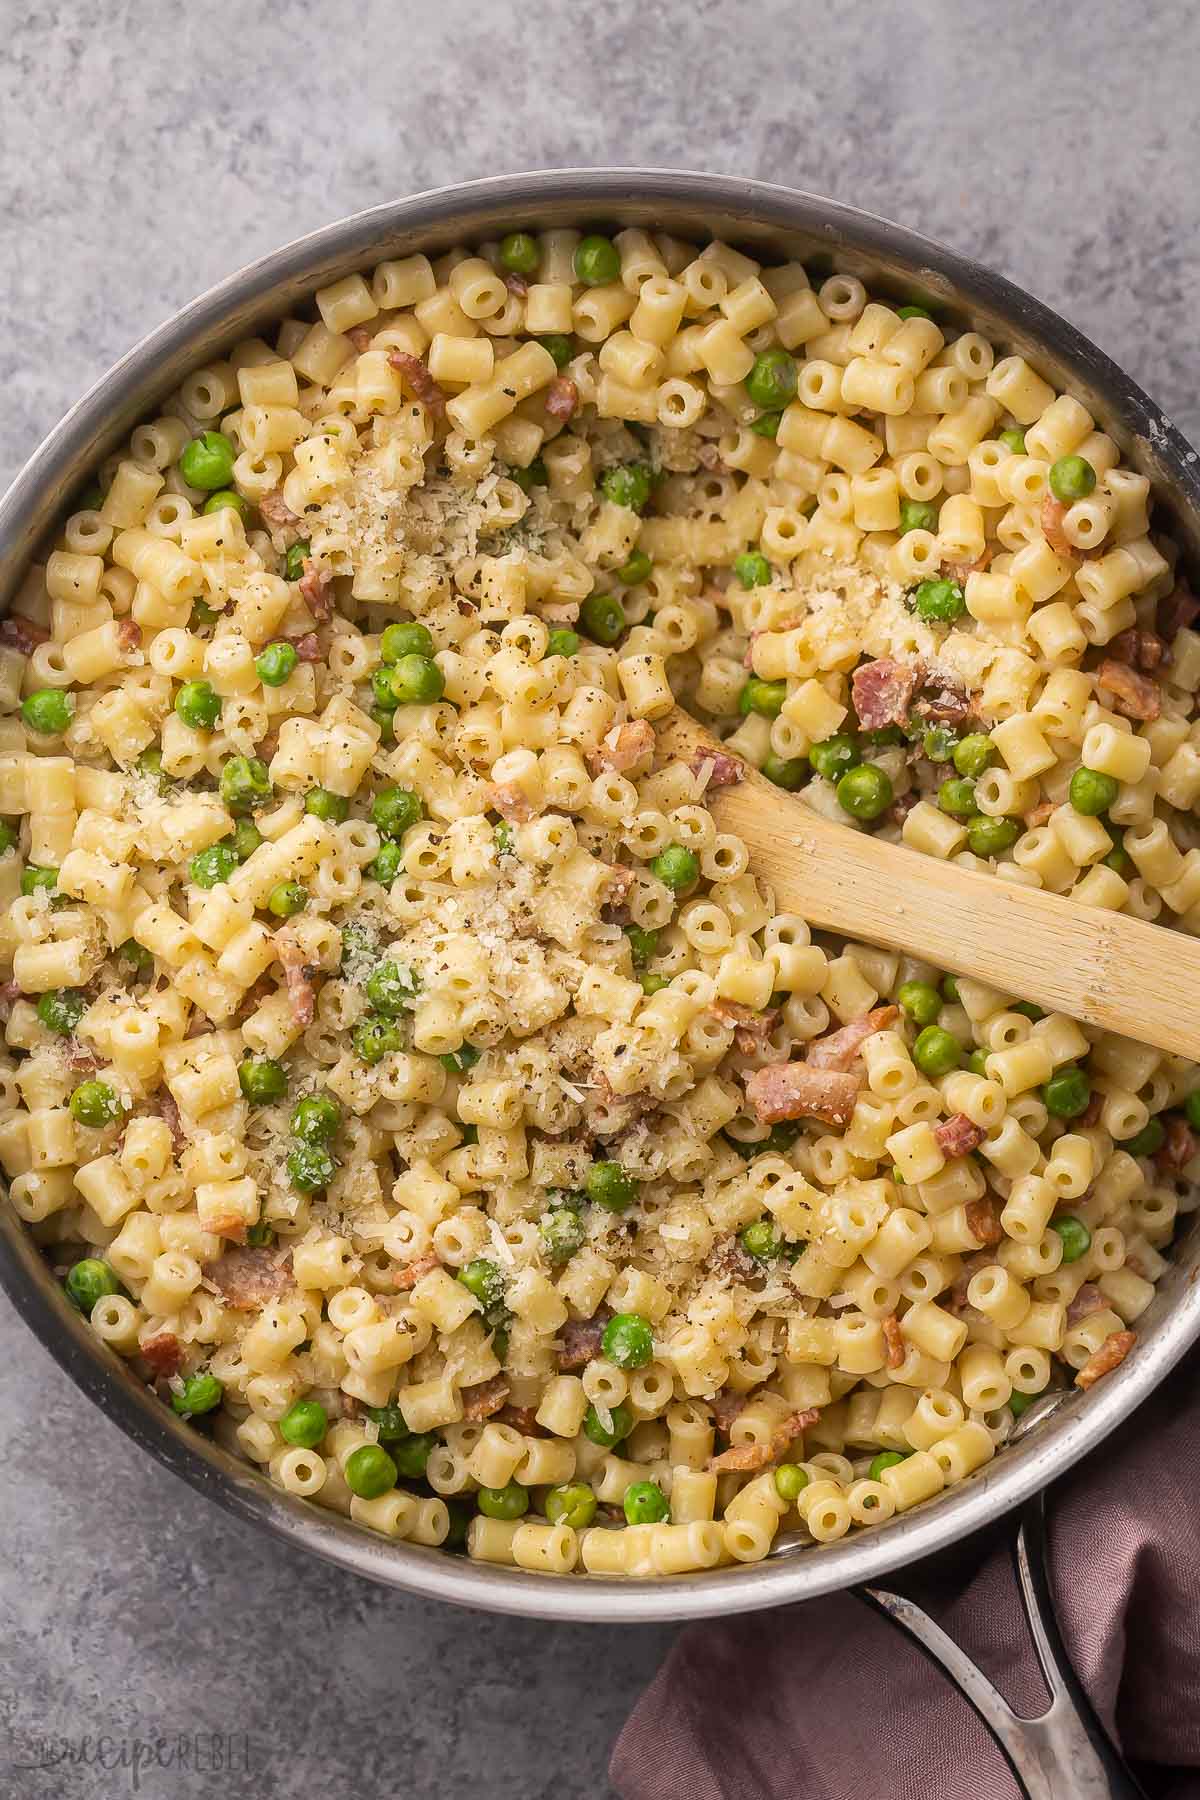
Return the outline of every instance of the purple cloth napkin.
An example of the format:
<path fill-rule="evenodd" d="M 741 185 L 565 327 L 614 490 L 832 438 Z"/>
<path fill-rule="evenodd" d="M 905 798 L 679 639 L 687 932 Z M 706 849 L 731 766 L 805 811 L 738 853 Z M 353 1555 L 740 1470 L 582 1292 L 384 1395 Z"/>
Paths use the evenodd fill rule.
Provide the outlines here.
<path fill-rule="evenodd" d="M 965 1800 L 1018 1800 L 1019 1790 L 992 1739 L 954 1687 L 903 1635 L 849 1593 L 686 1629 L 628 1721 L 612 1754 L 611 1779 L 622 1800 Z M 1052 1489 L 1048 1503 L 1051 1581 L 1067 1651 L 1101 1718 L 1151 1791 L 1167 1800 L 1200 1800 L 1200 1356 L 1194 1353 L 1137 1414 Z M 1006 1540 L 998 1533 L 887 1581 L 924 1605 L 978 1663 L 1019 1713 L 1041 1712 L 1046 1697 L 1018 1600 Z"/>

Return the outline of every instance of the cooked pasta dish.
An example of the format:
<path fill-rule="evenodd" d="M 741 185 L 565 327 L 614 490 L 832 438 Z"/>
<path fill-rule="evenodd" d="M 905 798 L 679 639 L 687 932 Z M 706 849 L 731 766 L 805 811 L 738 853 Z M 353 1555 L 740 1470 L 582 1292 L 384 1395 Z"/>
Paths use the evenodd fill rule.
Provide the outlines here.
<path fill-rule="evenodd" d="M 1074 902 L 1200 929 L 1199 604 L 1175 578 L 1173 546 L 1150 529 L 1148 485 L 1077 400 L 920 302 L 870 298 L 858 280 L 625 229 L 613 237 L 558 230 L 382 264 L 317 291 L 314 308 L 199 371 L 103 465 L 0 626 L 0 878 L 4 971 L 0 1159 L 14 1206 L 94 1332 L 180 1413 L 279 1485 L 387 1536 L 532 1570 L 646 1577 L 761 1559 L 782 1531 L 819 1544 L 924 1502 L 988 1462 L 1038 1395 L 1099 1380 L 1129 1353 L 1199 1167 L 1200 1079 L 1191 1065 L 1022 1002 L 924 963 L 820 933 L 784 912 L 708 802 L 748 766 L 831 819 Z M 661 750 L 655 728 L 677 701 L 713 724 L 723 747 L 686 764 Z"/>

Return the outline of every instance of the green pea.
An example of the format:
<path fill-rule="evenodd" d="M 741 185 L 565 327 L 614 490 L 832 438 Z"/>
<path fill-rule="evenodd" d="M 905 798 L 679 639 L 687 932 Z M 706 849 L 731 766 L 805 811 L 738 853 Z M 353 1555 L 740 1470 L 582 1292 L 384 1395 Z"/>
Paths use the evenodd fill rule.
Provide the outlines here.
<path fill-rule="evenodd" d="M 1000 433 L 998 441 L 1008 449 L 1012 454 L 1024 456 L 1026 452 L 1026 444 L 1024 432 L 1018 428 L 1008 428 Z"/>
<path fill-rule="evenodd" d="M 234 445 L 228 437 L 216 430 L 208 430 L 190 441 L 180 456 L 179 468 L 184 481 L 190 486 L 206 490 L 218 490 L 228 487 L 233 475 L 236 454 Z"/>
<path fill-rule="evenodd" d="M 1048 1391 L 1044 1388 L 1037 1393 L 1033 1394 L 1026 1394 L 1014 1390 L 1010 1396 L 1008 1403 L 1010 1412 L 1014 1420 L 1019 1419 L 1035 1401 L 1041 1398 Z"/>
<path fill-rule="evenodd" d="M 968 847 L 974 854 L 985 858 L 998 856 L 1012 847 L 1021 833 L 1023 824 L 1018 820 L 1004 817 L 995 818 L 978 815 L 969 822 L 967 830 Z"/>
<path fill-rule="evenodd" d="M 78 1123 L 92 1129 L 101 1129 L 111 1123 L 119 1116 L 121 1109 L 117 1094 L 107 1083 L 97 1079 L 91 1079 L 79 1084 L 71 1094 L 69 1105 L 72 1116 Z"/>
<path fill-rule="evenodd" d="M 279 1421 L 279 1430 L 286 1442 L 299 1447 L 314 1448 L 320 1443 L 328 1427 L 328 1419 L 324 1407 L 317 1401 L 309 1399 L 295 1401 Z"/>
<path fill-rule="evenodd" d="M 593 1522 L 597 1508 L 597 1501 L 592 1489 L 584 1483 L 561 1484 L 550 1489 L 545 1498 L 544 1511 L 546 1519 L 552 1524 L 564 1523 L 575 1530 L 583 1530 Z"/>
<path fill-rule="evenodd" d="M 769 584 L 772 578 L 771 566 L 765 555 L 756 551 L 747 551 L 734 558 L 733 568 L 735 576 L 742 587 L 748 590 L 755 587 Z"/>
<path fill-rule="evenodd" d="M 910 980 L 901 985 L 897 994 L 897 1001 L 903 1011 L 921 1028 L 934 1023 L 941 1009 L 942 1001 L 936 988 L 924 981 Z"/>
<path fill-rule="evenodd" d="M 951 623 L 962 617 L 966 610 L 965 600 L 962 589 L 956 581 L 944 578 L 921 581 L 913 592 L 912 597 L 913 608 L 919 618 L 928 623 Z"/>
<path fill-rule="evenodd" d="M 258 758 L 239 755 L 229 758 L 222 768 L 220 780 L 220 794 L 228 809 L 235 814 L 253 811 L 267 804 L 272 796 L 272 785 L 266 764 Z"/>
<path fill-rule="evenodd" d="M 638 1184 L 615 1160 L 600 1160 L 592 1163 L 587 1172 L 584 1185 L 588 1199 L 609 1212 L 623 1213 L 637 1198 Z"/>
<path fill-rule="evenodd" d="M 776 1225 L 770 1219 L 761 1219 L 745 1226 L 739 1234 L 739 1241 L 745 1252 L 757 1261 L 764 1262 L 773 1260 L 779 1256 L 783 1246 L 782 1237 Z"/>
<path fill-rule="evenodd" d="M 570 1260 L 582 1246 L 586 1236 L 585 1225 L 577 1213 L 567 1208 L 550 1209 L 543 1217 L 539 1231 L 542 1254 L 552 1266 L 558 1266 Z"/>
<path fill-rule="evenodd" d="M 497 854 L 503 856 L 514 852 L 514 835 L 512 827 L 507 821 L 501 821 L 494 827 L 493 838 Z"/>
<path fill-rule="evenodd" d="M 336 1135 L 341 1123 L 341 1110 L 338 1104 L 330 1095 L 309 1095 L 297 1102 L 290 1119 L 290 1130 L 295 1137 L 306 1143 L 327 1143 Z"/>
<path fill-rule="evenodd" d="M 202 507 L 202 513 L 211 514 L 227 509 L 235 511 L 243 520 L 248 517 L 250 509 L 247 500 L 233 489 L 222 489 L 211 494 Z"/>
<path fill-rule="evenodd" d="M 653 565 L 647 553 L 639 549 L 634 549 L 626 563 L 617 570 L 617 578 L 623 585 L 630 586 L 643 584 L 651 574 Z"/>
<path fill-rule="evenodd" d="M 45 992 L 38 997 L 35 1008 L 40 1023 L 47 1029 L 61 1036 L 71 1036 L 86 1009 L 87 1003 L 84 996 L 79 990 L 64 988 Z"/>
<path fill-rule="evenodd" d="M 912 1052 L 913 1061 L 921 1072 L 931 1077 L 940 1077 L 959 1067 L 962 1059 L 962 1051 L 959 1042 L 951 1033 L 936 1025 L 931 1024 L 923 1029 L 916 1038 Z"/>
<path fill-rule="evenodd" d="M 1090 1247 L 1092 1240 L 1090 1231 L 1083 1221 L 1072 1215 L 1065 1215 L 1051 1220 L 1050 1226 L 1061 1238 L 1063 1245 L 1062 1261 L 1065 1265 L 1079 1260 Z"/>
<path fill-rule="evenodd" d="M 574 272 L 578 280 L 588 286 L 599 286 L 615 282 L 621 274 L 621 256 L 610 238 L 594 233 L 582 238 L 576 248 L 573 257 Z"/>
<path fill-rule="evenodd" d="M 804 756 L 785 758 L 770 752 L 762 765 L 761 772 L 765 778 L 786 791 L 795 791 L 802 786 L 809 771 L 809 763 Z"/>
<path fill-rule="evenodd" d="M 400 1475 L 409 1480 L 421 1479 L 424 1475 L 429 1458 L 438 1441 L 435 1433 L 413 1433 L 404 1441 L 393 1445 L 392 1454 Z"/>
<path fill-rule="evenodd" d="M 682 893 L 693 885 L 699 874 L 699 860 L 693 852 L 677 844 L 671 844 L 650 860 L 649 867 L 651 874 L 676 894 Z"/>
<path fill-rule="evenodd" d="M 164 774 L 162 767 L 162 754 L 159 748 L 150 748 L 141 753 L 134 766 L 139 774 L 154 782 L 160 794 L 169 793 L 171 785 L 170 778 Z"/>
<path fill-rule="evenodd" d="M 1035 1023 L 1046 1017 L 1044 1011 L 1034 1003 L 1022 1000 L 1013 1002 L 1009 1010 L 1017 1013 Z"/>
<path fill-rule="evenodd" d="M 154 956 L 133 938 L 128 938 L 118 948 L 117 954 L 124 961 L 132 965 L 132 972 L 134 979 L 144 979 L 152 973 L 154 968 Z"/>
<path fill-rule="evenodd" d="M 391 691 L 397 704 L 432 704 L 441 699 L 445 689 L 445 678 L 437 663 L 427 656 L 416 654 L 409 654 L 400 658 L 392 668 L 390 681 Z"/>
<path fill-rule="evenodd" d="M 193 729 L 208 731 L 213 729 L 221 715 L 222 701 L 207 680 L 189 680 L 180 687 L 175 700 L 175 711 L 184 723 Z"/>
<path fill-rule="evenodd" d="M 536 458 L 526 468 L 514 467 L 510 469 L 510 477 L 528 496 L 536 486 L 547 486 L 549 477 L 545 463 L 541 458 Z"/>
<path fill-rule="evenodd" d="M 365 1499 L 376 1498 L 395 1487 L 398 1476 L 397 1464 L 385 1449 L 377 1443 L 368 1443 L 360 1446 L 347 1457 L 343 1471 L 346 1484 L 355 1496 Z"/>
<path fill-rule="evenodd" d="M 318 786 L 308 791 L 305 798 L 304 807 L 305 813 L 326 822 L 337 823 L 344 822 L 349 813 L 349 799 Z"/>
<path fill-rule="evenodd" d="M 243 1059 L 238 1068 L 239 1085 L 246 1099 L 256 1105 L 268 1104 L 283 1097 L 287 1090 L 287 1075 L 283 1064 L 273 1058 L 249 1056 Z"/>
<path fill-rule="evenodd" d="M 185 1379 L 180 1390 L 172 1393 L 171 1404 L 174 1411 L 181 1416 L 188 1417 L 204 1414 L 214 1410 L 221 1402 L 224 1390 L 223 1385 L 215 1376 L 208 1372 L 193 1375 Z"/>
<path fill-rule="evenodd" d="M 809 760 L 815 773 L 835 785 L 844 774 L 859 763 L 861 759 L 855 739 L 848 733 L 838 733 L 825 740 L 813 744 L 809 752 Z"/>
<path fill-rule="evenodd" d="M 1125 1140 L 1119 1141 L 1119 1147 L 1133 1157 L 1150 1157 L 1157 1153 L 1165 1141 L 1165 1128 L 1158 1117 L 1151 1117 L 1142 1130 Z"/>
<path fill-rule="evenodd" d="M 64 1285 L 67 1296 L 80 1312 L 89 1317 L 98 1300 L 120 1292 L 120 1282 L 109 1264 L 98 1258 L 85 1258 L 75 1263 L 68 1272 Z"/>
<path fill-rule="evenodd" d="M 604 1427 L 594 1405 L 589 1404 L 584 1417 L 583 1431 L 590 1441 L 602 1448 L 610 1449 L 626 1438 L 633 1429 L 634 1421 L 632 1413 L 622 1402 L 609 1409 L 612 1427 Z"/>
<path fill-rule="evenodd" d="M 1200 1088 L 1187 1095 L 1184 1105 L 1185 1115 L 1190 1126 L 1200 1132 Z"/>
<path fill-rule="evenodd" d="M 944 998 L 948 1003 L 957 1004 L 960 999 L 957 978 L 949 973 L 942 977 L 941 986 L 941 991 Z"/>
<path fill-rule="evenodd" d="M 270 1247 L 276 1240 L 276 1234 L 272 1226 L 263 1220 L 259 1220 L 247 1228 L 246 1243 L 252 1247 Z"/>
<path fill-rule="evenodd" d="M 1052 494 L 1060 503 L 1067 505 L 1085 498 L 1095 489 L 1097 479 L 1095 469 L 1085 458 L 1076 454 L 1071 454 L 1058 459 L 1051 466 L 1048 479 Z"/>
<path fill-rule="evenodd" d="M 393 696 L 387 708 L 374 703 L 368 710 L 368 714 L 379 731 L 381 746 L 389 746 L 395 742 L 394 715 L 396 703 Z"/>
<path fill-rule="evenodd" d="M 615 644 L 627 626 L 623 607 L 614 595 L 593 593 L 582 602 L 579 615 L 579 623 L 584 633 L 593 641 L 603 645 Z"/>
<path fill-rule="evenodd" d="M 798 382 L 797 364 L 788 350 L 778 347 L 762 351 L 756 356 L 744 383 L 749 398 L 759 408 L 765 410 L 778 410 L 787 406 L 796 395 Z"/>
<path fill-rule="evenodd" d="M 228 881 L 239 865 L 236 849 L 226 840 L 209 847 L 193 856 L 188 865 L 190 879 L 199 887 L 207 889 Z"/>
<path fill-rule="evenodd" d="M 527 276 L 536 272 L 540 259 L 540 252 L 537 240 L 528 232 L 513 232 L 505 236 L 501 241 L 499 249 L 499 261 L 504 268 L 518 275 Z"/>
<path fill-rule="evenodd" d="M 549 633 L 547 647 L 547 657 L 572 657 L 578 653 L 581 642 L 579 634 L 569 628 L 556 628 Z"/>
<path fill-rule="evenodd" d="M 245 862 L 263 842 L 262 835 L 249 818 L 240 818 L 236 821 L 232 837 L 223 841 L 231 844 L 240 863 Z"/>
<path fill-rule="evenodd" d="M 1103 864 L 1123 877 L 1128 877 L 1134 866 L 1131 858 L 1124 848 L 1123 835 L 1119 828 L 1113 826 L 1106 820 L 1106 827 L 1110 834 L 1112 848 L 1102 860 Z"/>
<path fill-rule="evenodd" d="M 282 686 L 291 676 L 298 664 L 298 653 L 294 645 L 285 641 L 277 641 L 266 646 L 255 659 L 256 672 L 264 686 L 275 688 Z"/>
<path fill-rule="evenodd" d="M 934 532 L 937 527 L 937 509 L 930 503 L 905 498 L 900 505 L 899 535 L 904 535 L 911 530 L 918 529 Z"/>
<path fill-rule="evenodd" d="M 953 731 L 945 725 L 935 725 L 924 729 L 922 736 L 922 747 L 925 757 L 934 762 L 945 762 L 951 759 L 957 740 Z"/>
<path fill-rule="evenodd" d="M 776 439 L 782 418 L 782 412 L 777 410 L 770 410 L 759 414 L 751 423 L 749 429 L 754 434 L 772 441 Z"/>
<path fill-rule="evenodd" d="M 449 1074 L 461 1074 L 466 1072 L 480 1059 L 481 1051 L 470 1043 L 463 1043 L 457 1050 L 439 1055 L 438 1060 Z"/>
<path fill-rule="evenodd" d="M 273 915 L 285 919 L 293 917 L 304 911 L 308 905 L 309 897 L 307 890 L 299 883 L 292 881 L 286 881 L 277 884 L 270 892 L 266 901 L 267 908 Z"/>
<path fill-rule="evenodd" d="M 897 316 L 902 319 L 919 318 L 930 318 L 931 314 L 927 308 L 922 305 L 914 303 L 910 303 L 897 310 Z"/>
<path fill-rule="evenodd" d="M 640 513 L 649 501 L 652 485 L 652 473 L 648 465 L 640 463 L 613 466 L 605 471 L 600 480 L 600 487 L 606 498 L 613 503 Z"/>
<path fill-rule="evenodd" d="M 632 925 L 623 928 L 630 945 L 632 963 L 635 970 L 642 970 L 657 953 L 659 931 L 652 929 L 647 929 Z"/>
<path fill-rule="evenodd" d="M 20 891 L 23 896 L 28 897 L 41 890 L 52 892 L 57 888 L 59 869 L 30 863 L 22 871 L 20 882 Z"/>
<path fill-rule="evenodd" d="M 669 1519 L 670 1511 L 669 1504 L 661 1489 L 652 1481 L 642 1481 L 631 1484 L 625 1491 L 623 1503 L 625 1517 L 629 1525 L 658 1523 Z"/>
<path fill-rule="evenodd" d="M 785 680 L 769 681 L 753 676 L 744 684 L 739 697 L 739 710 L 744 716 L 753 713 L 766 718 L 777 718 L 787 697 L 787 684 Z"/>
<path fill-rule="evenodd" d="M 570 338 L 563 334 L 545 334 L 540 336 L 536 340 L 548 351 L 558 369 L 564 368 L 571 359 L 573 352 Z"/>
<path fill-rule="evenodd" d="M 57 736 L 65 732 L 71 721 L 75 705 L 74 696 L 60 689 L 46 688 L 31 693 L 21 703 L 20 709 L 23 722 L 34 733 L 46 736 Z"/>
<path fill-rule="evenodd" d="M 879 728 L 861 731 L 859 735 L 861 745 L 873 748 L 891 748 L 906 743 L 905 734 L 898 725 L 893 724 Z M 924 736 L 928 739 L 930 734 L 926 732 Z M 925 754 L 930 755 L 927 748 Z"/>
<path fill-rule="evenodd" d="M 511 1521 L 521 1517 L 529 1510 L 529 1493 L 515 1481 L 511 1480 L 501 1488 L 480 1487 L 476 1495 L 476 1503 L 480 1512 L 490 1518 Z"/>
<path fill-rule="evenodd" d="M 387 1054 L 404 1049 L 404 1040 L 401 1029 L 394 1020 L 375 1015 L 367 1015 L 355 1024 L 351 1033 L 352 1046 L 359 1059 L 371 1066 L 378 1064 Z"/>
<path fill-rule="evenodd" d="M 368 877 L 386 886 L 392 883 L 400 871 L 403 861 L 403 847 L 397 842 L 384 842 L 373 860 L 366 865 L 365 872 Z"/>
<path fill-rule="evenodd" d="M 967 1056 L 964 1066 L 969 1072 L 986 1078 L 987 1073 L 986 1064 L 987 1053 L 976 1047 Z"/>
<path fill-rule="evenodd" d="M 635 1313 L 617 1313 L 606 1325 L 602 1339 L 603 1353 L 616 1365 L 624 1369 L 635 1369 L 644 1367 L 652 1360 L 654 1348 L 652 1327 L 644 1317 Z"/>
<path fill-rule="evenodd" d="M 957 773 L 963 777 L 976 778 L 985 771 L 994 758 L 995 747 L 990 737 L 980 733 L 973 733 L 959 740 L 952 751 L 952 759 Z"/>
<path fill-rule="evenodd" d="M 670 977 L 656 973 L 644 973 L 638 978 L 644 994 L 649 997 L 670 985 Z"/>
<path fill-rule="evenodd" d="M 290 582 L 298 581 L 304 573 L 304 564 L 310 555 L 311 545 L 309 540 L 303 539 L 297 541 L 288 548 L 285 559 L 285 578 Z"/>
<path fill-rule="evenodd" d="M 886 772 L 876 764 L 864 763 L 846 772 L 838 782 L 836 790 L 837 800 L 842 809 L 857 820 L 869 822 L 879 817 L 893 801 L 894 789 Z"/>
<path fill-rule="evenodd" d="M 19 841 L 19 833 L 16 827 L 6 820 L 0 820 L 0 856 L 5 855 L 16 847 Z"/>
<path fill-rule="evenodd" d="M 1118 797 L 1119 783 L 1110 775 L 1081 766 L 1072 773 L 1069 788 L 1069 798 L 1073 809 L 1084 816 L 1096 817 L 1107 811 Z"/>
<path fill-rule="evenodd" d="M 302 1143 L 293 1147 L 288 1153 L 286 1161 L 287 1173 L 291 1183 L 300 1193 L 313 1193 L 324 1190 L 334 1178 L 337 1166 L 333 1157 L 322 1145 Z"/>
<path fill-rule="evenodd" d="M 415 973 L 393 961 L 384 961 L 373 971 L 366 984 L 366 996 L 373 1009 L 387 1017 L 396 1017 L 411 1007 L 421 984 Z"/>
<path fill-rule="evenodd" d="M 404 833 L 424 817 L 424 806 L 418 795 L 412 791 L 396 786 L 388 786 L 378 791 L 372 800 L 371 819 L 384 838 L 399 841 Z"/>
<path fill-rule="evenodd" d="M 885 1451 L 875 1456 L 869 1465 L 868 1476 L 870 1480 L 878 1482 L 886 1469 L 894 1467 L 906 1460 L 911 1452 L 903 1453 L 892 1451 Z"/>
<path fill-rule="evenodd" d="M 498 1266 L 487 1258 L 476 1258 L 459 1270 L 457 1279 L 481 1304 L 486 1312 L 503 1304 L 505 1289 L 504 1278 Z"/>
<path fill-rule="evenodd" d="M 809 1483 L 809 1474 L 797 1464 L 783 1463 L 776 1468 L 774 1475 L 774 1484 L 779 1497 L 789 1503 L 794 1502 Z"/>
<path fill-rule="evenodd" d="M 366 1416 L 377 1428 L 379 1442 L 390 1444 L 404 1441 L 411 1436 L 400 1407 L 394 1403 L 380 1407 L 367 1407 Z"/>
<path fill-rule="evenodd" d="M 76 511 L 97 511 L 102 508 L 105 496 L 103 491 L 98 482 L 94 482 L 82 491 L 78 498 L 76 507 Z"/>
<path fill-rule="evenodd" d="M 1074 1064 L 1060 1066 L 1041 1088 L 1041 1097 L 1049 1113 L 1057 1118 L 1072 1119 L 1086 1111 L 1091 1099 L 1091 1085 L 1087 1073 Z"/>
<path fill-rule="evenodd" d="M 939 785 L 937 800 L 938 808 L 952 817 L 971 818 L 977 816 L 977 803 L 975 795 L 975 783 L 973 779 L 957 777 L 948 779 Z"/>
<path fill-rule="evenodd" d="M 434 641 L 427 627 L 417 622 L 393 622 L 385 628 L 380 641 L 380 655 L 384 664 L 393 665 L 408 655 L 417 655 L 431 660 L 435 651 Z"/>

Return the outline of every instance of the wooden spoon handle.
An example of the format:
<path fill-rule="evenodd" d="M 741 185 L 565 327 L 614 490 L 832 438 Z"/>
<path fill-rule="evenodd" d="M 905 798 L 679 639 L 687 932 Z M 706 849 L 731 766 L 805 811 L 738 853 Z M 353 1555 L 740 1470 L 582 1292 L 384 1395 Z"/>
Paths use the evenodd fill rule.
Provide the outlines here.
<path fill-rule="evenodd" d="M 797 912 L 812 925 L 894 948 L 1087 1023 L 1200 1061 L 1200 940 L 1120 913 L 1082 906 L 1061 896 L 958 867 L 833 823 L 747 767 L 743 781 L 710 791 L 707 797 L 718 825 L 742 837 L 750 850 L 754 872 L 773 887 L 777 909 Z M 711 735 L 678 708 L 657 726 L 660 750 L 693 764 L 702 752 L 721 748 Z"/>

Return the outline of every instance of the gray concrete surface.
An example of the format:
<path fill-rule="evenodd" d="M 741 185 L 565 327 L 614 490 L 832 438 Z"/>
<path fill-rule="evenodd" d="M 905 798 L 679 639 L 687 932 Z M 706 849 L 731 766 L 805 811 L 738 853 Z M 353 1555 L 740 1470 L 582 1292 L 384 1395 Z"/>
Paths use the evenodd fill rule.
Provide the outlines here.
<path fill-rule="evenodd" d="M 1200 425 L 1194 328 L 1200 257 L 1193 147 L 1200 20 L 1187 0 L 1099 0 L 1085 11 L 1040 0 L 841 0 L 610 0 L 588 7 L 509 0 L 323 5 L 297 0 L 229 9 L 110 0 L 34 6 L 0 0 L 0 190 L 7 253 L 0 270 L 0 481 L 6 480 L 68 404 L 130 343 L 196 292 L 252 256 L 336 216 L 405 191 L 521 167 L 613 163 L 706 167 L 804 186 L 894 217 L 977 254 L 1058 307 L 1125 365 L 1193 437 Z M 293 1800 L 406 1793 L 428 1800 L 485 1791 L 491 1800 L 567 1800 L 604 1794 L 607 1750 L 625 1712 L 667 1648 L 668 1631 L 556 1629 L 453 1612 L 378 1590 L 251 1534 L 144 1459 L 74 1390 L 16 1320 L 0 1313 L 0 1411 L 6 1440 L 0 1518 L 0 1792 L 14 1800 L 103 1800 L 137 1791 L 153 1800 Z M 167 1768 L 133 1770 L 136 1743 L 161 1735 L 200 1734 Z M 214 1767 L 225 1734 L 232 1769 Z"/>

